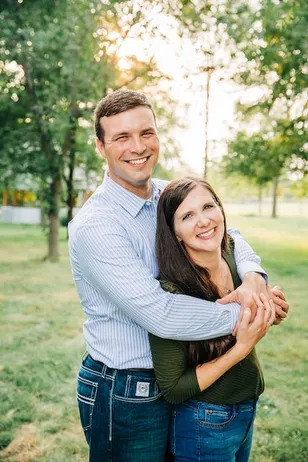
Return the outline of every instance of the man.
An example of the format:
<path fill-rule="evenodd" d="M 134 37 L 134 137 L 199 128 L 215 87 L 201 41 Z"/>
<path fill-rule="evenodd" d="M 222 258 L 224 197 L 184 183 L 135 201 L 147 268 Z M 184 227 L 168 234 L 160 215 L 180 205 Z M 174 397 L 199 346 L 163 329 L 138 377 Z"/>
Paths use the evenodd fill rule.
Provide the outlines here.
<path fill-rule="evenodd" d="M 95 111 L 96 144 L 98 151 L 107 159 L 108 171 L 103 183 L 86 203 L 69 226 L 71 265 L 78 292 L 87 319 L 83 326 L 87 351 L 79 372 L 77 390 L 81 421 L 90 449 L 90 461 L 160 462 L 164 460 L 170 412 L 169 406 L 160 395 L 154 377 L 148 339 L 148 331 L 162 337 L 183 340 L 212 338 L 231 333 L 241 309 L 238 304 L 221 305 L 181 295 L 176 295 L 164 292 L 155 278 L 158 273 L 155 255 L 156 206 L 165 182 L 150 179 L 159 156 L 159 144 L 154 113 L 148 99 L 142 94 L 126 90 L 115 92 L 101 100 Z M 264 272 L 259 266 L 259 259 L 241 236 L 233 232 L 238 271 L 246 284 L 232 296 L 235 300 L 249 304 L 247 297 L 259 285 L 266 290 L 263 277 L 250 272 Z M 280 315 L 285 316 L 283 309 L 287 310 L 287 303 L 281 301 Z"/>

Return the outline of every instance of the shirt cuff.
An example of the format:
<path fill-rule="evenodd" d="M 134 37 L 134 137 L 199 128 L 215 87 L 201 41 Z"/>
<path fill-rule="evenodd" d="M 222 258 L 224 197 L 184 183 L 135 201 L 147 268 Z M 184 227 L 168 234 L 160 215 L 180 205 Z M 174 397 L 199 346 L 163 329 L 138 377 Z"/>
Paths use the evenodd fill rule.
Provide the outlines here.
<path fill-rule="evenodd" d="M 268 283 L 268 276 L 261 266 L 256 263 L 250 261 L 246 261 L 239 264 L 237 268 L 237 271 L 240 278 L 242 280 L 246 273 L 253 272 L 260 273 L 265 280 L 266 283 Z"/>
<path fill-rule="evenodd" d="M 231 309 L 230 308 L 231 322 L 231 334 L 238 320 L 240 312 L 240 305 L 237 303 L 230 303 L 229 305 Z"/>

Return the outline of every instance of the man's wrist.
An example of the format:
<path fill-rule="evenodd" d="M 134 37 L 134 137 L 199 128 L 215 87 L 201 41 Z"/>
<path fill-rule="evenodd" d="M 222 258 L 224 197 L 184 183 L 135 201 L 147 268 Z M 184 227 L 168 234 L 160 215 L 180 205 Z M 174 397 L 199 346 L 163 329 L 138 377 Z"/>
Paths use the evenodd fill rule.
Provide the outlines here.
<path fill-rule="evenodd" d="M 261 266 L 256 263 L 248 261 L 245 261 L 237 265 L 237 270 L 239 277 L 240 277 L 242 281 L 243 279 L 246 274 L 253 273 L 261 274 L 267 284 L 268 280 L 268 276 Z"/>
<path fill-rule="evenodd" d="M 257 278 L 263 278 L 264 273 L 257 272 L 253 271 L 252 271 L 245 273 L 243 276 L 243 280 L 255 280 Z"/>
<path fill-rule="evenodd" d="M 244 282 L 254 282 L 258 280 L 263 280 L 267 285 L 268 283 L 268 278 L 266 273 L 253 271 L 249 271 L 244 274 L 242 280 Z"/>

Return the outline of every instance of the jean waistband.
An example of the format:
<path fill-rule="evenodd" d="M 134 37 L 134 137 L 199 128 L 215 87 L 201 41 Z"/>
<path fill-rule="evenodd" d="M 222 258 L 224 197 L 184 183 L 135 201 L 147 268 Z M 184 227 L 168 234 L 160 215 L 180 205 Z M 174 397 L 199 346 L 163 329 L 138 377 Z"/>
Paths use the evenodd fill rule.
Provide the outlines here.
<path fill-rule="evenodd" d="M 88 353 L 85 353 L 82 363 L 84 366 L 94 370 L 99 373 L 103 376 L 107 375 L 114 376 L 117 374 L 123 375 L 131 373 L 136 373 L 144 375 L 149 375 L 154 376 L 154 369 L 133 368 L 131 369 L 118 369 L 109 367 L 105 364 L 92 358 Z"/>
<path fill-rule="evenodd" d="M 185 402 L 189 405 L 196 408 L 202 407 L 214 410 L 225 410 L 230 409 L 228 410 L 236 409 L 242 411 L 250 410 L 251 409 L 255 409 L 258 401 L 258 398 L 252 398 L 238 403 L 230 404 L 216 404 L 198 400 L 191 399 Z"/>

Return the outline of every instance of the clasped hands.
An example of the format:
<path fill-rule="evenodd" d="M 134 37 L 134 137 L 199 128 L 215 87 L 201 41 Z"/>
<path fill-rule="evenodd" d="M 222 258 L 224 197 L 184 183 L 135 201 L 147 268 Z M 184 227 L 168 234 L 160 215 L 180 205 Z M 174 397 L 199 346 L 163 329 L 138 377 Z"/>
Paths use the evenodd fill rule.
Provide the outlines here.
<path fill-rule="evenodd" d="M 257 312 L 257 309 L 266 308 L 268 302 L 274 311 L 275 309 L 275 317 L 273 317 L 273 324 L 278 325 L 287 317 L 289 306 L 286 300 L 284 293 L 281 291 L 279 286 L 272 287 L 266 283 L 261 274 L 252 272 L 246 274 L 243 279 L 241 286 L 226 296 L 216 301 L 223 304 L 231 303 L 233 302 L 241 305 L 241 309 L 239 317 L 233 333 L 235 335 L 239 324 L 242 320 L 245 308 L 249 308 L 251 312 L 250 321 L 253 321 Z"/>

